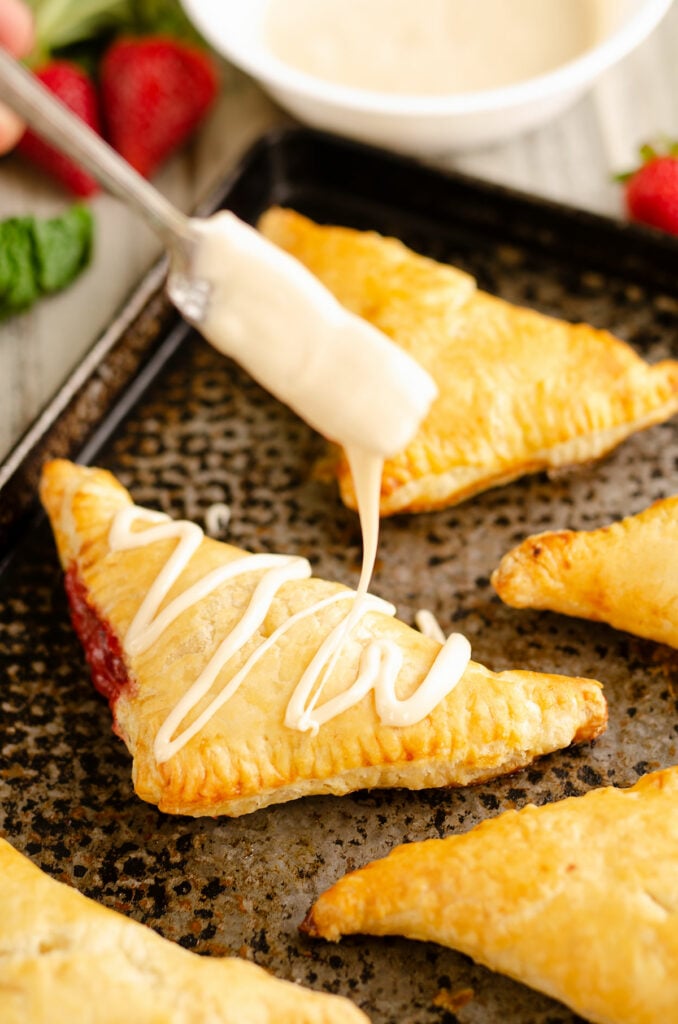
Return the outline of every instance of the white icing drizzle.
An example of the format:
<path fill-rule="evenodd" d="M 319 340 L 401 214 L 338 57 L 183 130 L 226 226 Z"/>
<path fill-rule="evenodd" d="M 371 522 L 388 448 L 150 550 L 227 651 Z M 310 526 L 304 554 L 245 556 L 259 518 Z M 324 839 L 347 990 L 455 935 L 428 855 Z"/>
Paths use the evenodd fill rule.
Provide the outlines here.
<path fill-rule="evenodd" d="M 379 719 L 388 726 L 409 726 L 425 718 L 458 683 L 470 658 L 470 646 L 465 637 L 454 633 L 441 649 L 425 679 L 409 698 L 401 700 L 396 696 L 396 684 L 402 661 L 402 651 L 389 639 L 370 640 L 364 646 L 356 679 L 344 692 L 319 704 L 325 680 L 329 677 L 346 637 L 363 616 L 372 610 L 394 616 L 394 606 L 367 592 L 376 550 L 375 523 L 362 523 L 365 534 L 365 556 L 358 591 L 344 590 L 324 598 L 294 614 L 259 645 L 222 690 L 218 692 L 189 725 L 181 729 L 183 721 L 209 693 L 222 669 L 254 636 L 268 613 L 277 592 L 286 581 L 308 578 L 312 570 L 307 560 L 296 556 L 248 554 L 211 571 L 160 608 L 202 541 L 203 531 L 194 523 L 176 520 L 132 505 L 121 509 L 114 518 L 108 538 L 112 551 L 130 550 L 171 538 L 179 541 L 149 589 L 124 637 L 124 650 L 131 656 L 146 651 L 180 614 L 227 581 L 245 573 L 262 572 L 241 619 L 213 653 L 206 666 L 163 722 L 154 741 L 154 753 L 158 764 L 167 761 L 207 724 L 218 709 L 234 695 L 253 667 L 279 639 L 299 622 L 336 602 L 351 600 L 350 610 L 327 635 L 294 689 L 286 710 L 285 723 L 290 728 L 315 734 L 322 725 L 357 703 L 372 689 Z M 380 479 L 380 468 L 356 458 L 356 488 L 362 496 L 372 494 Z M 135 522 L 148 524 L 145 529 L 134 529 Z"/>
<path fill-rule="evenodd" d="M 446 640 L 446 636 L 434 614 L 429 609 L 419 609 L 415 615 L 415 623 L 420 632 L 431 639 L 437 640 L 440 644 L 445 644 Z"/>
<path fill-rule="evenodd" d="M 229 524 L 231 516 L 231 510 L 230 506 L 222 502 L 215 502 L 208 507 L 205 512 L 205 525 L 207 535 L 211 537 L 219 537 L 227 528 Z"/>

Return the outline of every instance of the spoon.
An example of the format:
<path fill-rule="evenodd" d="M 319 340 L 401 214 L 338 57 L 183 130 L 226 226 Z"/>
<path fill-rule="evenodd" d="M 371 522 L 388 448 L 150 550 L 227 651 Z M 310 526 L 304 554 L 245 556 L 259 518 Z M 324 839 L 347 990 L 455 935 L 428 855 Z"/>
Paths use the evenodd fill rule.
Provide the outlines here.
<path fill-rule="evenodd" d="M 225 211 L 204 219 L 186 217 L 6 51 L 0 48 L 0 101 L 11 107 L 34 131 L 86 169 L 108 191 L 132 207 L 159 236 L 170 256 L 166 293 L 181 313 L 219 350 L 235 359 L 261 384 L 325 436 L 345 447 L 353 446 L 383 458 L 403 450 L 415 434 L 437 392 L 434 382 L 419 364 L 370 324 L 347 311 L 307 269 L 232 214 Z"/>

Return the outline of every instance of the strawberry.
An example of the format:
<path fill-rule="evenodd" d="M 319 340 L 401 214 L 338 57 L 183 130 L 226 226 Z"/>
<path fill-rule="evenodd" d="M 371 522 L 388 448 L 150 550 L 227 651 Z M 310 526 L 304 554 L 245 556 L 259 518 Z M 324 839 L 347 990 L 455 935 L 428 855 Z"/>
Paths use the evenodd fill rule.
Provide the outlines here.
<path fill-rule="evenodd" d="M 637 170 L 621 178 L 625 181 L 627 211 L 633 220 L 656 227 L 672 234 L 678 235 L 678 145 L 672 145 L 665 153 L 657 152 L 653 147 L 645 146 L 640 150 L 644 161 Z"/>
<path fill-rule="evenodd" d="M 166 36 L 147 36 L 139 38 L 122 38 L 114 42 L 105 54 L 100 67 L 100 77 L 102 104 L 108 138 L 116 150 L 142 175 L 149 177 L 169 155 L 184 143 L 204 117 L 216 96 L 217 78 L 215 67 L 209 55 L 199 48 Z"/>
<path fill-rule="evenodd" d="M 97 95 L 91 79 L 78 65 L 66 60 L 53 60 L 37 71 L 36 75 L 46 87 L 93 129 L 100 133 L 100 124 Z M 26 130 L 17 147 L 20 153 L 45 170 L 76 195 L 86 197 L 98 192 L 99 186 L 94 179 L 70 160 L 30 130 Z"/>

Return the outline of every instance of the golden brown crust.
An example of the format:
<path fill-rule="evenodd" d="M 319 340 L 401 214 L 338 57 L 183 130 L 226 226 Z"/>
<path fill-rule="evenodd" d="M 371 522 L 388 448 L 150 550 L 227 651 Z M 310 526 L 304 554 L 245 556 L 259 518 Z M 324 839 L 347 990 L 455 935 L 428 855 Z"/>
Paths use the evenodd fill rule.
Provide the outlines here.
<path fill-rule="evenodd" d="M 414 440 L 400 456 L 387 461 L 382 489 L 381 514 L 431 510 L 459 502 L 484 489 L 510 481 L 526 473 L 588 461 L 602 456 L 632 433 L 666 419 L 678 411 L 678 361 L 665 361 L 650 368 L 630 347 L 607 332 L 584 324 L 572 324 L 515 306 L 477 290 L 459 272 L 413 254 L 393 240 L 336 227 L 321 227 L 292 211 L 273 208 L 260 219 L 262 233 L 301 260 L 349 308 L 371 322 L 412 355 L 435 378 L 440 394 Z M 339 453 L 334 464 L 344 502 L 356 507 L 348 463 Z"/>
<path fill-rule="evenodd" d="M 351 933 L 396 934 L 450 946 L 567 1004 L 577 1013 L 599 1024 L 662 1024 L 676 1020 L 678 988 L 678 767 L 647 775 L 629 790 L 607 788 L 545 806 L 508 811 L 462 835 L 399 846 L 388 857 L 346 876 L 318 899 L 303 927 L 310 934 L 332 940 Z"/>
<path fill-rule="evenodd" d="M 274 978 L 261 968 L 240 959 L 202 957 L 176 946 L 146 927 L 92 901 L 66 885 L 51 879 L 0 837 L 0 1018 L 4 1024 L 75 1024 L 86 1019 L 87 1024 L 297 1024 L 367 1024 L 367 1017 L 348 1000 L 315 992 Z"/>
<path fill-rule="evenodd" d="M 385 238 L 374 232 L 360 232 L 343 227 L 321 228 L 295 212 L 275 207 L 264 212 L 257 227 L 263 234 L 281 248 L 291 252 L 314 272 L 351 312 L 368 320 L 389 336 L 398 335 L 399 341 L 405 349 L 416 349 L 421 343 L 422 331 L 442 333 L 453 330 L 457 323 L 457 314 L 476 291 L 476 283 L 469 274 L 413 252 L 397 239 Z"/>
<path fill-rule="evenodd" d="M 456 689 L 420 724 L 398 728 L 384 725 L 377 716 L 372 693 L 325 725 L 316 736 L 283 726 L 285 708 L 301 673 L 342 611 L 330 606 L 287 635 L 290 641 L 261 658 L 235 695 L 184 748 L 163 765 L 156 762 L 152 747 L 160 726 L 242 612 L 255 584 L 249 575 L 230 581 L 187 611 L 145 653 L 124 659 L 132 685 L 124 687 L 115 704 L 115 726 L 134 757 L 133 774 L 137 794 L 170 813 L 235 815 L 312 793 L 344 793 L 360 788 L 382 786 L 424 787 L 467 784 L 519 769 L 540 755 L 599 735 L 605 727 L 607 710 L 599 682 L 518 671 L 496 674 L 472 661 Z M 54 527 L 64 566 L 75 571 L 86 589 L 88 601 L 120 642 L 146 592 L 173 548 L 173 540 L 146 545 L 142 560 L 135 551 L 110 552 L 107 539 L 114 511 L 131 503 L 129 495 L 108 473 L 57 460 L 44 468 L 41 496 Z M 382 613 L 370 613 L 342 649 L 342 656 L 328 683 L 328 696 L 347 689 L 355 676 L 363 644 L 368 635 L 394 638 L 405 659 L 398 681 L 398 697 L 407 697 L 419 686 L 440 648 L 437 643 Z M 261 639 L 301 608 L 341 587 L 313 578 L 283 585 L 261 629 Z M 206 538 L 169 595 L 173 596 L 206 572 L 243 554 L 236 548 Z M 223 684 L 236 669 L 229 663 L 218 678 Z"/>
<path fill-rule="evenodd" d="M 678 566 L 678 495 L 657 502 L 641 513 L 592 531 L 557 531 L 533 535 L 505 555 L 492 576 L 492 583 L 502 600 L 515 607 L 544 609 L 603 622 L 634 634 L 678 647 L 678 581 L 672 567 Z"/>

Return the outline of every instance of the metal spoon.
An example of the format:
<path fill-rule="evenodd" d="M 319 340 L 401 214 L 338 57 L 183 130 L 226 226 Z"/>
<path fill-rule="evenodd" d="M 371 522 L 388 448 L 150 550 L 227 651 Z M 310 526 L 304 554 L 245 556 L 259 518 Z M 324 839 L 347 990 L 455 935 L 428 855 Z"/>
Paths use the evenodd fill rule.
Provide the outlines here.
<path fill-rule="evenodd" d="M 108 191 L 133 207 L 159 236 L 170 256 L 170 270 L 167 285 L 168 296 L 186 318 L 198 325 L 203 318 L 209 297 L 209 284 L 192 273 L 193 257 L 196 244 L 191 221 L 112 149 L 109 145 L 49 92 L 42 83 L 0 46 L 0 101 L 10 107 L 38 134 L 83 167 Z"/>
<path fill-rule="evenodd" d="M 14 109 L 36 132 L 91 173 L 110 192 L 133 207 L 159 235 L 171 258 L 166 293 L 177 308 L 216 348 L 240 362 L 257 381 L 328 438 L 387 457 L 403 449 L 415 433 L 437 391 L 430 374 L 378 330 L 343 307 L 312 274 L 232 214 L 223 214 L 230 222 L 226 249 L 206 269 L 204 241 L 207 221 L 184 216 L 12 57 L 0 48 L 0 100 Z M 281 332 L 288 344 L 280 346 Z"/>

